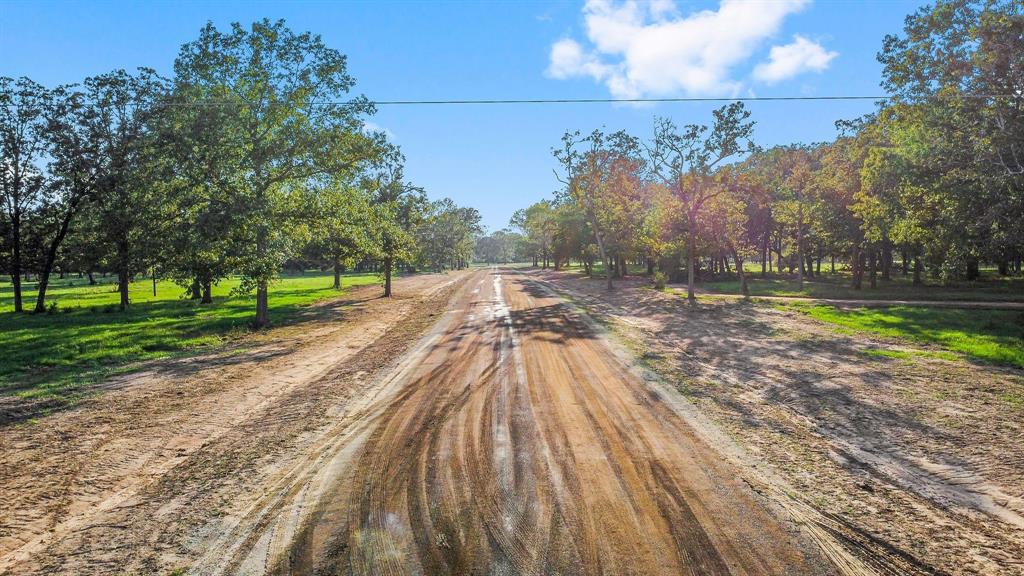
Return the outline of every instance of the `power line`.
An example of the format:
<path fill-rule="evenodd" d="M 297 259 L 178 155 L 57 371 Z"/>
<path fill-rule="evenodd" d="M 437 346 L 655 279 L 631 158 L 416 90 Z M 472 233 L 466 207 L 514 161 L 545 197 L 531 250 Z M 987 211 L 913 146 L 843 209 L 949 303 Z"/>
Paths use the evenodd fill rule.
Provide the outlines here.
<path fill-rule="evenodd" d="M 359 104 L 368 104 L 376 106 L 461 105 L 532 105 L 555 104 L 619 104 L 642 103 L 713 103 L 736 102 L 793 102 L 816 101 L 885 101 L 897 99 L 901 96 L 884 94 L 877 95 L 780 96 L 714 97 L 620 98 L 559 98 L 537 99 L 467 99 L 407 100 L 368 100 L 322 101 L 308 103 L 300 107 L 310 108 Z M 190 102 L 163 102 L 163 106 L 184 107 L 225 106 L 246 106 L 252 103 L 238 100 L 199 100 Z M 935 94 L 925 98 L 944 99 L 982 99 L 1021 98 L 1021 94 Z M 13 103 L 0 104 L 4 107 L 18 107 Z M 284 102 L 269 102 L 268 105 L 282 105 Z"/>
<path fill-rule="evenodd" d="M 840 95 L 838 96 L 787 96 L 765 97 L 689 97 L 667 98 L 571 98 L 549 99 L 471 99 L 449 100 L 386 100 L 368 101 L 374 105 L 380 106 L 401 105 L 461 105 L 526 104 L 564 104 L 597 103 L 655 103 L 720 102 L 777 101 L 795 101 L 868 100 L 890 100 L 898 97 L 891 95 L 874 96 L 870 95 Z M 990 95 L 972 95 L 971 98 L 983 98 L 994 97 Z"/>

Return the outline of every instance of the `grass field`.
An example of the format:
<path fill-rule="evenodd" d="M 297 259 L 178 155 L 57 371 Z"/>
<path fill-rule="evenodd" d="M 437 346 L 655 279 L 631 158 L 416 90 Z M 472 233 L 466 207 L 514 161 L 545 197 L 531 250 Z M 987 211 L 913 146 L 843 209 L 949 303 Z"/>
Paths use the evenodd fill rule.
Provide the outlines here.
<path fill-rule="evenodd" d="M 800 311 L 822 321 L 845 328 L 939 346 L 953 352 L 933 351 L 926 355 L 949 358 L 959 353 L 981 361 L 1024 368 L 1024 312 L 1011 310 L 994 310 L 896 306 L 880 308 L 848 308 L 810 302 L 785 302 L 777 306 Z M 773 296 L 863 300 L 980 301 L 1024 301 L 1024 277 L 999 277 L 994 270 L 983 270 L 980 280 L 947 286 L 930 281 L 915 287 L 910 278 L 896 273 L 891 281 L 879 281 L 877 288 L 871 290 L 865 277 L 863 290 L 854 290 L 850 285 L 851 277 L 848 271 L 823 274 L 811 280 L 805 280 L 802 290 L 791 275 L 774 273 L 760 279 L 760 265 L 747 265 L 751 296 Z M 715 295 L 737 295 L 741 293 L 739 280 L 732 273 L 724 278 L 698 283 L 698 289 L 705 294 L 705 300 L 715 299 Z M 877 351 L 876 355 L 904 356 L 902 352 Z M 644 269 L 630 266 L 631 274 L 644 274 Z M 604 270 L 595 270 L 595 278 L 600 278 Z M 582 267 L 569 268 L 582 274 Z"/>
<path fill-rule="evenodd" d="M 1024 301 L 1024 277 L 1000 277 L 994 269 L 983 269 L 980 280 L 970 282 L 962 281 L 952 285 L 944 285 L 933 279 L 926 279 L 924 285 L 914 286 L 911 277 L 900 274 L 898 268 L 893 270 L 893 278 L 889 281 L 883 281 L 879 278 L 876 288 L 871 289 L 866 275 L 861 290 L 851 288 L 851 275 L 849 271 L 825 272 L 812 279 L 806 279 L 802 290 L 798 285 L 795 275 L 775 273 L 768 273 L 765 278 L 760 278 L 760 265 L 756 263 L 747 263 L 748 280 L 751 296 L 775 296 L 841 299 L 882 300 L 951 300 Z M 697 282 L 696 288 L 703 293 L 735 295 L 741 294 L 740 283 L 734 272 Z M 642 275 L 647 272 L 643 266 L 629 265 L 630 275 Z M 597 263 L 594 268 L 594 278 L 603 279 L 604 267 Z M 564 269 L 582 274 L 582 266 L 574 264 Z"/>
<path fill-rule="evenodd" d="M 126 364 L 185 353 L 224 342 L 247 331 L 254 314 L 255 296 L 231 296 L 231 290 L 239 285 L 237 279 L 224 280 L 213 288 L 214 304 L 201 305 L 184 297 L 184 289 L 169 281 L 159 282 L 155 298 L 149 281 L 134 282 L 130 287 L 132 305 L 126 313 L 118 310 L 119 297 L 112 279 L 99 278 L 99 285 L 89 287 L 84 279 L 55 280 L 48 291 L 48 301 L 56 304 L 56 309 L 49 314 L 14 314 L 10 282 L 0 283 L 0 384 L 0 395 L 16 394 L 26 398 L 46 396 L 69 397 L 82 385 L 122 369 Z M 338 296 L 340 292 L 332 289 L 333 275 L 317 273 L 285 276 L 270 287 L 271 322 L 283 325 L 297 319 L 302 308 L 314 302 Z M 343 288 L 380 282 L 375 274 L 348 274 L 343 277 Z M 26 296 L 34 298 L 36 286 L 32 283 L 26 286 Z"/>
<path fill-rule="evenodd" d="M 980 280 L 969 282 L 965 281 L 949 286 L 927 281 L 923 286 L 914 286 L 910 278 L 895 274 L 890 281 L 879 281 L 875 289 L 870 288 L 866 276 L 861 291 L 851 288 L 851 277 L 849 273 L 824 274 L 805 281 L 801 290 L 795 278 L 788 275 L 769 274 L 767 278 L 759 278 L 759 272 L 748 278 L 751 296 L 783 296 L 840 299 L 889 300 L 962 300 L 1007 301 L 1024 301 L 1024 277 L 1000 277 L 993 271 L 985 270 Z M 724 294 L 741 294 L 739 279 L 730 278 L 701 283 L 698 287 L 706 292 Z"/>
<path fill-rule="evenodd" d="M 896 306 L 884 308 L 838 308 L 831 305 L 787 302 L 778 306 L 785 309 L 795 309 L 816 319 L 848 329 L 905 339 L 914 342 L 937 345 L 948 350 L 982 361 L 1024 368 L 1024 312 L 1011 310 L 991 310 Z M 899 356 L 900 352 L 876 351 L 875 355 Z"/>

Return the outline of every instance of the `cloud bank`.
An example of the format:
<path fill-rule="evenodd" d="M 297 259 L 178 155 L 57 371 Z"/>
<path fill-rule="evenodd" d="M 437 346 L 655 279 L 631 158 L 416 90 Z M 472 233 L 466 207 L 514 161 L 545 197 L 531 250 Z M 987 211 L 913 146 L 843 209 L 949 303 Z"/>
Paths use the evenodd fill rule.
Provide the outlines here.
<path fill-rule="evenodd" d="M 754 2 L 742 0 L 721 0 L 717 10 L 703 10 L 683 15 L 672 0 L 636 1 L 588 0 L 582 9 L 588 47 L 569 37 L 552 44 L 547 75 L 557 79 L 588 77 L 605 85 L 615 98 L 634 98 L 683 94 L 691 96 L 734 95 L 744 87 L 744 80 L 734 78 L 734 68 L 750 61 L 769 39 L 778 33 L 786 17 L 803 9 L 809 0 L 780 0 L 768 2 Z M 805 72 L 825 70 L 837 54 L 802 36 L 796 36 L 791 44 L 771 47 L 767 60 L 754 68 L 752 80 L 772 84 Z"/>

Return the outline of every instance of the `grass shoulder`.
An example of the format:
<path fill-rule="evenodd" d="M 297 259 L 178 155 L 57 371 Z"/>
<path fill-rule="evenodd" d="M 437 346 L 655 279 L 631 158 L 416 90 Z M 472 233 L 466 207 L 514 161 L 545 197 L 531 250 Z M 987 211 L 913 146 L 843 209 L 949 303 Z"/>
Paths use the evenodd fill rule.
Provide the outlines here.
<path fill-rule="evenodd" d="M 826 304 L 787 302 L 774 305 L 782 309 L 799 311 L 815 319 L 844 329 L 880 335 L 922 344 L 936 345 L 948 351 L 962 354 L 970 358 L 991 363 L 1024 368 L 1024 312 L 1013 310 L 992 310 L 897 306 L 878 308 L 856 307 L 838 307 Z M 898 357 L 917 353 L 886 350 L 871 350 L 869 354 Z M 922 353 L 946 359 L 953 359 L 947 352 Z"/>
<path fill-rule="evenodd" d="M 249 332 L 255 296 L 232 294 L 238 279 L 228 279 L 213 287 L 214 302 L 205 306 L 184 297 L 182 288 L 170 282 L 158 282 L 154 296 L 152 283 L 145 281 L 132 283 L 130 289 L 132 304 L 124 313 L 118 309 L 118 295 L 113 279 L 101 279 L 94 287 L 78 278 L 56 281 L 48 299 L 55 304 L 47 314 L 15 314 L 10 307 L 10 284 L 0 284 L 0 297 L 5 305 L 0 316 L 0 395 L 29 399 L 52 398 L 61 403 L 73 401 L 85 385 L 128 370 L 138 362 L 189 354 L 231 341 Z M 318 273 L 286 275 L 272 285 L 270 291 L 271 322 L 280 326 L 300 320 L 302 311 L 314 303 L 338 297 L 348 288 L 380 282 L 375 274 L 348 274 L 343 277 L 343 291 L 332 289 L 333 275 Z"/>

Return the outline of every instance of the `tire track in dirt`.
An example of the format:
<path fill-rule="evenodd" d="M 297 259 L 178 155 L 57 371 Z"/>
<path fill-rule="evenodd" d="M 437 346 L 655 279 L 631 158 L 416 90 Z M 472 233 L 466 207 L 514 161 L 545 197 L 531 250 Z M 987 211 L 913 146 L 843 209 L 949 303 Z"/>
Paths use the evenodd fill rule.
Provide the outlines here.
<path fill-rule="evenodd" d="M 0 467 L 4 483 L 0 513 L 0 574 L 66 573 L 70 574 L 157 573 L 186 565 L 230 526 L 236 509 L 275 489 L 273 481 L 314 447 L 323 422 L 357 410 L 375 372 L 406 351 L 410 334 L 415 337 L 434 323 L 434 313 L 445 306 L 454 283 L 466 275 L 413 277 L 398 281 L 402 296 L 391 301 L 377 300 L 374 287 L 357 290 L 338 303 L 323 303 L 319 323 L 271 330 L 254 350 L 163 363 L 106 387 L 108 391 L 72 411 L 56 414 L 33 427 L 0 428 L 3 449 Z M 311 483 L 304 487 L 311 499 L 319 486 Z"/>
<path fill-rule="evenodd" d="M 608 349 L 604 341 L 570 307 L 521 274 L 480 271 L 455 296 L 451 314 L 383 386 L 372 409 L 360 415 L 359 429 L 330 447 L 342 471 L 317 495 L 292 493 L 310 512 L 292 540 L 258 529 L 218 573 L 248 573 L 253 564 L 250 543 L 280 538 L 279 555 L 268 563 L 270 573 L 439 574 L 776 574 L 827 573 L 832 571 L 792 527 L 779 522 L 711 447 L 699 440 L 687 424 Z"/>
<path fill-rule="evenodd" d="M 1023 390 L 1019 370 L 934 359 L 917 345 L 862 335 L 836 334 L 833 328 L 795 314 L 738 303 L 710 302 L 693 309 L 678 297 L 646 289 L 646 282 L 625 281 L 610 295 L 596 283 L 557 273 L 535 274 L 603 320 L 658 373 L 700 407 L 691 410 L 725 428 L 751 452 L 733 455 L 751 486 L 804 525 L 843 572 L 891 574 L 1019 574 L 1022 568 L 1021 489 L 1020 416 L 1000 399 Z M 911 360 L 894 361 L 865 353 L 892 348 L 907 355 Z"/>

